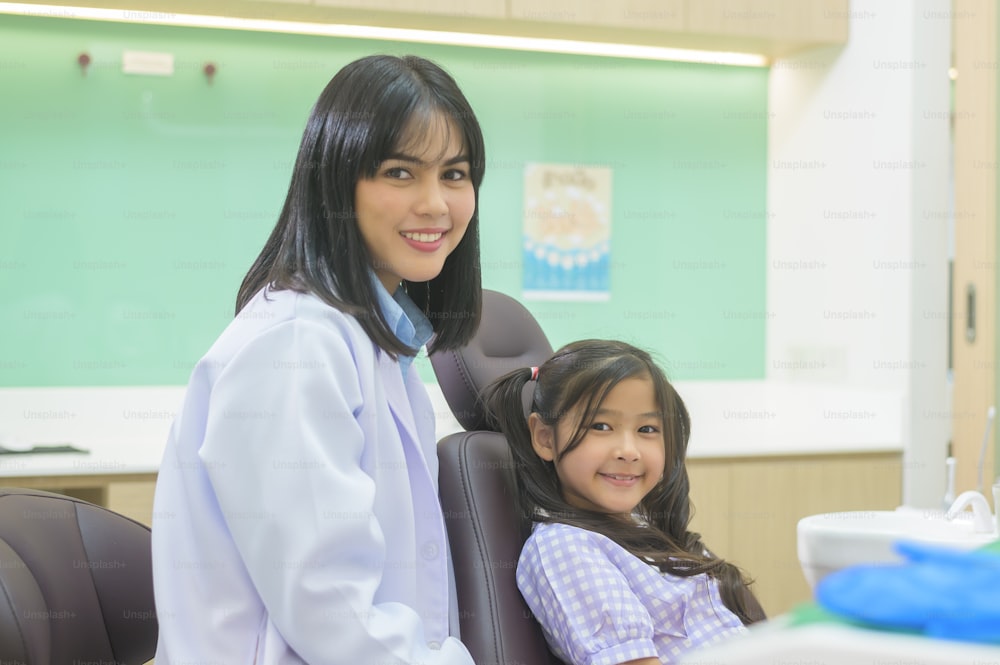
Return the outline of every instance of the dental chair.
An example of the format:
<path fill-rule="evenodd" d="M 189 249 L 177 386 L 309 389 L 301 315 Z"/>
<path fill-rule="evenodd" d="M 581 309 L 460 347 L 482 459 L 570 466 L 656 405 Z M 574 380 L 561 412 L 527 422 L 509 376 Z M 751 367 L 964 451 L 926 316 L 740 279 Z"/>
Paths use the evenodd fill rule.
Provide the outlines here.
<path fill-rule="evenodd" d="M 154 657 L 158 627 L 154 608 L 149 528 L 122 515 L 75 498 L 37 490 L 0 488 L 0 663 L 39 665 L 78 663 L 112 663 L 124 665 L 141 665 Z"/>
<path fill-rule="evenodd" d="M 484 289 L 481 325 L 475 339 L 462 349 L 434 354 L 430 359 L 443 394 L 458 422 L 467 430 L 444 438 L 438 444 L 439 489 L 455 569 L 461 637 L 477 665 L 562 665 L 548 650 L 542 631 L 518 591 L 515 578 L 517 560 L 525 538 L 527 524 L 516 509 L 513 462 L 505 439 L 498 433 L 489 430 L 478 398 L 481 390 L 493 380 L 514 369 L 541 365 L 554 351 L 541 328 L 529 311 L 510 296 Z"/>
<path fill-rule="evenodd" d="M 441 390 L 458 423 L 466 430 L 443 438 L 438 444 L 439 489 L 456 576 L 461 637 L 477 665 L 563 665 L 548 649 L 540 627 L 516 587 L 516 566 L 529 524 L 516 508 L 513 462 L 505 438 L 490 429 L 478 398 L 481 390 L 493 380 L 515 369 L 542 365 L 554 352 L 538 322 L 522 304 L 499 292 L 484 290 L 481 326 L 476 336 L 466 348 L 434 354 L 430 358 Z M 750 593 L 746 598 L 755 620 L 766 620 L 764 610 Z M 526 410 L 530 399 L 526 393 L 524 401 Z M 534 387 L 529 382 L 526 392 Z"/>

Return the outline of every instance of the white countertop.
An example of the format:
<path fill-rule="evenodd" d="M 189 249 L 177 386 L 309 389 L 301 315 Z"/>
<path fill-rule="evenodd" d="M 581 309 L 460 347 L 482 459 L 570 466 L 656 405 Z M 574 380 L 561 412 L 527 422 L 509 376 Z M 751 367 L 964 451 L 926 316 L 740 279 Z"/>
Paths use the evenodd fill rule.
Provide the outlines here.
<path fill-rule="evenodd" d="M 688 457 L 697 458 L 902 451 L 903 405 L 899 393 L 817 385 L 748 381 L 715 382 L 677 382 L 676 386 L 690 412 L 693 425 Z M 183 399 L 184 387 L 0 388 L 0 445 L 68 443 L 89 450 L 86 454 L 70 453 L 15 455 L 0 455 L 0 477 L 25 476 L 156 473 L 169 429 Z M 435 406 L 439 437 L 460 430 L 436 385 L 427 386 Z"/>
<path fill-rule="evenodd" d="M 0 388 L 0 445 L 12 448 L 23 445 L 69 444 L 90 451 L 86 454 L 68 453 L 0 455 L 0 476 L 94 475 L 144 473 L 155 473 L 159 467 L 170 426 L 179 409 L 184 393 L 184 387 L 105 387 L 75 388 Z"/>

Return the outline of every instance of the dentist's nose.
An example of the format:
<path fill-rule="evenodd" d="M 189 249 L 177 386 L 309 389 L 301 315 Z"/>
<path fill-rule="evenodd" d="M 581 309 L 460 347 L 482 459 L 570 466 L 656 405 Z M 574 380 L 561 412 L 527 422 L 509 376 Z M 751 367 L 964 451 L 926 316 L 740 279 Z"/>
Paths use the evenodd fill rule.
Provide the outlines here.
<path fill-rule="evenodd" d="M 443 185 L 435 179 L 420 187 L 419 197 L 415 206 L 415 212 L 419 215 L 434 218 L 442 217 L 448 213 L 448 204 L 443 191 Z"/>

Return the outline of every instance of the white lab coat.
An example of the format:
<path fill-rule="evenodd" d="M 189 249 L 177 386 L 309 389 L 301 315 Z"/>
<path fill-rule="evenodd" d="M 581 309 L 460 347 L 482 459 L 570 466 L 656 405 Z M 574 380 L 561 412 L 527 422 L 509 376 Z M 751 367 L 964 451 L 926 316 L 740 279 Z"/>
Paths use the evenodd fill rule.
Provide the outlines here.
<path fill-rule="evenodd" d="M 438 500 L 433 408 L 417 373 L 411 370 L 405 383 L 398 364 L 373 344 L 356 321 L 310 295 L 281 291 L 257 295 L 232 322 L 193 371 L 181 413 L 173 424 L 158 479 L 153 515 L 153 571 L 160 634 L 156 664 L 379 664 L 472 665 L 467 649 L 448 631 L 456 613 L 444 521 Z"/>

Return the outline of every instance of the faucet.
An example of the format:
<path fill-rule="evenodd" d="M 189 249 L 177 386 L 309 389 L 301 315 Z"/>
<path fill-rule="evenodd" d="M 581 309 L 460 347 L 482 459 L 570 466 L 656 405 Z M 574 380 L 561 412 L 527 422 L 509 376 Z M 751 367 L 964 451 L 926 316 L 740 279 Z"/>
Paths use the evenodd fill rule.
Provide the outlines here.
<path fill-rule="evenodd" d="M 973 530 L 977 533 L 985 533 L 994 532 L 997 528 L 995 518 L 991 513 L 989 504 L 986 499 L 979 491 L 970 490 L 962 493 L 957 497 L 945 515 L 945 519 L 949 521 L 954 519 L 967 508 L 971 506 L 973 513 Z"/>

